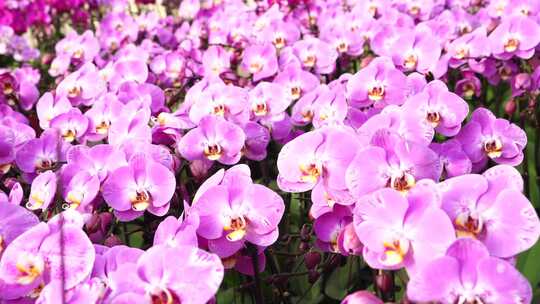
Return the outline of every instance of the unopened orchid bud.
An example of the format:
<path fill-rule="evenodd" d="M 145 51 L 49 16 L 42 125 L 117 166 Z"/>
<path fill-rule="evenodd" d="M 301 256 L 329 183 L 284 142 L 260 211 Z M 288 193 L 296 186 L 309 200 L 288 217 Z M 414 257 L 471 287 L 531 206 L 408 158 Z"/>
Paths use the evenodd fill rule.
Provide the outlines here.
<path fill-rule="evenodd" d="M 394 289 L 394 285 L 393 278 L 391 274 L 385 271 L 381 271 L 380 273 L 376 275 L 375 280 L 377 287 L 382 293 L 386 293 L 390 292 Z"/>
<path fill-rule="evenodd" d="M 309 252 L 304 255 L 304 256 L 306 268 L 311 270 L 317 267 L 321 261 L 321 254 L 318 252 Z"/>
<path fill-rule="evenodd" d="M 376 296 L 372 293 L 368 291 L 357 291 L 347 296 L 341 303 L 342 304 L 383 304 L 383 301 Z"/>
<path fill-rule="evenodd" d="M 505 103 L 504 107 L 505 113 L 511 116 L 515 113 L 516 107 L 516 103 L 514 99 L 511 99 Z"/>

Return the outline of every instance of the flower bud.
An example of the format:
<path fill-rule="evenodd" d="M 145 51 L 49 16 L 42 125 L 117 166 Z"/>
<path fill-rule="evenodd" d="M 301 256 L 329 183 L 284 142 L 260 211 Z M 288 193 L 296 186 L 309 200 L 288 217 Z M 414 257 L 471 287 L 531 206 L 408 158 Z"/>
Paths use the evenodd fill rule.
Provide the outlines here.
<path fill-rule="evenodd" d="M 510 100 L 506 102 L 504 107 L 505 113 L 511 116 L 513 115 L 516 109 L 516 103 L 514 99 L 510 99 Z"/>
<path fill-rule="evenodd" d="M 318 252 L 309 252 L 304 255 L 305 264 L 307 269 L 311 270 L 317 267 L 317 266 L 321 261 L 321 254 Z"/>
<path fill-rule="evenodd" d="M 394 286 L 393 278 L 392 277 L 388 272 L 383 271 L 378 274 L 377 274 L 375 279 L 378 289 L 383 293 L 387 293 L 393 290 Z"/>
<path fill-rule="evenodd" d="M 342 304 L 381 304 L 384 302 L 375 296 L 375 295 L 368 291 L 357 291 L 347 296 L 341 303 Z"/>
<path fill-rule="evenodd" d="M 115 235 L 111 235 L 104 241 L 104 245 L 108 247 L 112 247 L 114 246 L 121 245 L 124 243 Z"/>
<path fill-rule="evenodd" d="M 314 270 L 310 270 L 308 274 L 308 281 L 310 284 L 314 284 L 319 278 L 320 277 L 320 273 L 318 271 Z"/>

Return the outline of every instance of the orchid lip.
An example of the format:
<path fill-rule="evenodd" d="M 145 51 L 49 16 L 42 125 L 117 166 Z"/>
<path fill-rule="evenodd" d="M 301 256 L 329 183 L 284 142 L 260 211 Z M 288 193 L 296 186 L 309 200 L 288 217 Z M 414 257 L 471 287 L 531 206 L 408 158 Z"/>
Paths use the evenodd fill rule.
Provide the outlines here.
<path fill-rule="evenodd" d="M 263 116 L 267 114 L 268 112 L 268 107 L 266 102 L 264 101 L 260 101 L 262 102 L 257 102 L 253 104 L 252 109 L 256 117 L 257 116 Z"/>
<path fill-rule="evenodd" d="M 142 211 L 146 210 L 149 206 L 151 202 L 151 195 L 145 190 L 137 190 L 134 197 L 131 200 L 132 209 L 135 211 Z"/>
<path fill-rule="evenodd" d="M 38 172 L 42 172 L 53 169 L 55 165 L 55 162 L 51 160 L 45 158 L 43 159 L 38 160 L 36 167 L 38 171 Z"/>
<path fill-rule="evenodd" d="M 469 56 L 469 51 L 468 47 L 464 46 L 460 46 L 462 47 L 457 48 L 455 54 L 454 53 L 454 58 L 460 60 L 465 58 Z"/>
<path fill-rule="evenodd" d="M 5 83 L 3 87 L 3 91 L 4 95 L 8 95 L 12 94 L 14 90 L 13 87 L 10 83 Z"/>
<path fill-rule="evenodd" d="M 517 50 L 520 44 L 520 40 L 514 37 L 510 37 L 509 39 L 508 37 L 504 45 L 504 50 L 507 52 L 513 52 Z"/>
<path fill-rule="evenodd" d="M 426 118 L 427 120 L 434 128 L 438 126 L 441 121 L 441 117 L 438 111 L 431 111 L 426 114 Z"/>
<path fill-rule="evenodd" d="M 486 154 L 491 158 L 497 158 L 501 156 L 502 154 L 503 145 L 500 139 L 496 138 L 492 138 L 485 141 L 483 145 L 483 148 Z"/>
<path fill-rule="evenodd" d="M 385 96 L 385 89 L 384 85 L 380 84 L 372 84 L 374 85 L 370 85 L 368 89 L 368 98 L 372 101 L 376 102 L 382 100 Z"/>
<path fill-rule="evenodd" d="M 418 63 L 418 56 L 414 54 L 410 54 L 406 56 L 405 55 L 404 63 L 404 67 L 409 70 L 412 70 L 416 68 Z"/>
<path fill-rule="evenodd" d="M 96 133 L 99 134 L 104 135 L 108 133 L 109 125 L 109 123 L 105 121 L 101 121 L 101 123 L 96 126 Z"/>
<path fill-rule="evenodd" d="M 457 304 L 484 304 L 485 302 L 478 296 L 464 296 L 462 295 L 458 297 L 458 299 L 454 302 Z"/>
<path fill-rule="evenodd" d="M 291 89 L 290 94 L 291 92 L 291 97 L 296 100 L 297 99 L 301 96 L 302 91 L 300 87 L 298 86 L 293 86 Z"/>
<path fill-rule="evenodd" d="M 43 197 L 42 193 L 32 193 L 30 197 L 33 202 L 29 201 L 25 205 L 27 209 L 32 210 L 36 210 L 40 208 L 45 203 L 45 199 L 43 199 Z"/>
<path fill-rule="evenodd" d="M 253 61 L 249 66 L 249 71 L 252 75 L 253 74 L 257 73 L 261 71 L 263 67 L 263 65 L 262 63 L 258 61 Z"/>
<path fill-rule="evenodd" d="M 63 139 L 68 142 L 73 142 L 75 140 L 76 136 L 76 131 L 72 130 L 73 129 L 70 129 L 66 130 L 62 135 Z"/>
<path fill-rule="evenodd" d="M 409 251 L 410 247 L 410 241 L 404 238 L 394 239 L 392 242 L 384 242 L 385 250 L 383 256 L 379 260 L 383 265 L 388 266 L 394 266 L 402 263 L 406 255 Z"/>
<path fill-rule="evenodd" d="M 478 215 L 467 211 L 462 213 L 458 214 L 454 221 L 456 228 L 456 234 L 460 237 L 471 237 L 476 238 L 483 231 L 484 227 L 484 222 L 482 218 Z"/>
<path fill-rule="evenodd" d="M 343 53 L 347 52 L 349 47 L 348 43 L 345 41 L 340 41 L 337 45 L 336 50 L 337 48 L 338 52 Z"/>
<path fill-rule="evenodd" d="M 230 241 L 237 241 L 243 239 L 246 234 L 247 224 L 247 220 L 243 217 L 245 216 L 236 216 L 231 218 L 229 224 L 222 229 L 225 229 L 223 230 L 228 232 L 226 235 L 226 239 Z"/>
<path fill-rule="evenodd" d="M 389 178 L 388 185 L 389 187 L 401 192 L 405 193 L 415 186 L 416 182 L 416 180 L 414 176 L 407 172 L 403 172 L 400 174 L 393 174 L 390 179 Z"/>
<path fill-rule="evenodd" d="M 158 290 L 154 291 L 150 294 L 152 304 L 174 304 L 175 302 L 175 298 L 168 288 L 159 288 Z"/>
<path fill-rule="evenodd" d="M 220 159 L 223 153 L 223 149 L 222 148 L 219 144 L 215 143 L 211 144 L 206 144 L 204 148 L 204 155 L 210 160 L 214 161 Z"/>
<path fill-rule="evenodd" d="M 281 36 L 276 36 L 273 41 L 274 45 L 277 49 L 280 49 L 284 47 L 286 43 L 286 39 Z"/>
<path fill-rule="evenodd" d="M 213 114 L 216 115 L 220 116 L 224 116 L 225 112 L 226 112 L 226 108 L 224 104 L 220 103 L 216 105 L 215 105 L 213 109 Z"/>
<path fill-rule="evenodd" d="M 305 122 L 309 122 L 312 121 L 314 114 L 313 110 L 309 109 L 308 109 L 301 111 L 301 115 L 303 119 Z"/>
<path fill-rule="evenodd" d="M 72 98 L 76 98 L 77 97 L 81 94 L 82 90 L 81 87 L 77 86 L 73 86 L 72 88 L 68 90 L 68 97 Z"/>
<path fill-rule="evenodd" d="M 37 256 L 22 255 L 19 258 L 15 266 L 18 271 L 17 283 L 24 285 L 32 284 L 43 272 L 44 268 L 44 260 Z"/>
<path fill-rule="evenodd" d="M 300 178 L 303 182 L 315 183 L 318 180 L 322 173 L 322 167 L 320 164 L 313 162 L 306 164 L 301 164 L 300 166 L 300 170 L 302 174 Z"/>
<path fill-rule="evenodd" d="M 311 54 L 310 54 L 306 56 L 303 61 L 304 66 L 308 67 L 310 68 L 315 66 L 316 60 L 316 56 Z"/>

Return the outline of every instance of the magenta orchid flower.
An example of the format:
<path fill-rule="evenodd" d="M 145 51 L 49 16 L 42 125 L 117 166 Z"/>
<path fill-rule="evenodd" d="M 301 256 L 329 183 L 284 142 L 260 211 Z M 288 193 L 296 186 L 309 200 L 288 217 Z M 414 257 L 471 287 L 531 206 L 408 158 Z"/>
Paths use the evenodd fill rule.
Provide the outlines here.
<path fill-rule="evenodd" d="M 172 303 L 203 304 L 210 300 L 216 292 L 223 278 L 224 272 L 223 266 L 217 256 L 197 248 L 188 246 L 172 247 L 158 245 L 150 248 L 139 257 L 135 264 L 119 265 L 117 270 L 113 273 L 111 279 L 114 283 L 111 299 L 112 303 L 125 303 L 132 302 L 139 303 L 137 299 L 142 303 Z M 171 264 L 171 260 L 177 262 Z"/>
<path fill-rule="evenodd" d="M 54 169 L 58 162 L 62 160 L 61 141 L 59 133 L 53 129 L 49 129 L 42 134 L 40 138 L 33 139 L 26 142 L 17 152 L 15 161 L 19 169 L 24 172 L 27 173 L 43 172 L 52 169 Z"/>
<path fill-rule="evenodd" d="M 69 112 L 73 108 L 68 98 L 64 96 L 53 95 L 49 92 L 47 92 L 39 99 L 36 105 L 37 114 L 39 119 L 39 124 L 42 129 L 46 129 L 50 127 L 50 122 L 56 117 L 61 114 Z"/>
<path fill-rule="evenodd" d="M 360 241 L 365 245 L 363 255 L 370 267 L 381 269 L 396 269 L 404 266 L 413 273 L 431 260 L 439 256 L 443 256 L 446 249 L 455 239 L 455 233 L 451 221 L 442 209 L 438 209 L 437 202 L 431 201 L 436 196 L 428 196 L 418 200 L 408 199 L 396 190 L 390 189 L 381 189 L 360 199 L 354 210 L 354 222 L 356 231 Z"/>
<path fill-rule="evenodd" d="M 254 45 L 250 46 L 244 51 L 241 66 L 242 69 L 253 76 L 253 81 L 257 82 L 262 79 L 267 78 L 276 74 L 278 69 L 278 65 L 275 47 L 271 44 L 266 44 L 258 45 Z"/>
<path fill-rule="evenodd" d="M 405 193 L 414 187 L 417 181 L 425 178 L 438 181 L 442 168 L 438 155 L 433 151 L 427 147 L 417 143 L 407 141 L 387 131 L 381 130 L 371 139 L 371 146 L 359 150 L 347 169 L 345 178 L 349 189 L 354 196 L 360 198 L 361 196 L 382 188 L 388 187 L 396 190 Z"/>
<path fill-rule="evenodd" d="M 523 189 L 523 181 L 519 171 L 507 165 L 498 165 L 487 170 L 481 175 L 473 174 L 458 176 L 447 180 L 439 185 L 442 193 L 442 206 L 453 222 L 458 236 L 475 238 L 484 243 L 491 255 L 506 258 L 511 257 L 531 247 L 540 238 L 540 221 L 528 199 L 521 193 Z"/>
<path fill-rule="evenodd" d="M 76 108 L 74 108 L 69 111 L 65 113 L 59 115 L 54 118 L 50 121 L 50 127 L 58 130 L 60 134 L 64 141 L 70 143 L 76 140 L 81 141 L 88 129 L 89 123 L 88 118 L 82 114 L 80 110 Z"/>
<path fill-rule="evenodd" d="M 351 77 L 347 84 L 347 92 L 350 98 L 351 104 L 356 106 L 363 107 L 374 105 L 376 107 L 383 107 L 388 104 L 403 104 L 406 90 L 406 76 L 394 67 L 394 65 L 390 59 L 386 57 L 378 57 L 369 63 L 369 65 Z"/>
<path fill-rule="evenodd" d="M 535 47 L 540 43 L 540 25 L 530 17 L 522 16 L 516 16 L 504 19 L 502 21 L 489 36 L 492 53 L 497 58 L 505 60 L 512 58 L 514 55 L 524 59 L 528 59 L 532 57 L 535 51 Z"/>
<path fill-rule="evenodd" d="M 105 200 L 111 207 L 115 209 L 117 216 L 125 220 L 131 220 L 143 214 L 145 210 L 159 216 L 163 215 L 169 210 L 169 202 L 174 193 L 176 180 L 173 173 L 167 168 L 161 164 L 154 161 L 143 154 L 137 154 L 132 156 L 127 165 L 118 168 L 111 173 L 105 181 L 102 187 L 102 193 Z"/>
<path fill-rule="evenodd" d="M 205 159 L 213 161 L 217 161 L 224 164 L 235 164 L 241 159 L 241 150 L 244 144 L 245 139 L 245 135 L 241 128 L 227 121 L 220 117 L 211 116 L 207 116 L 201 119 L 199 127 L 191 130 L 181 138 L 178 144 L 178 150 L 183 157 L 191 161 Z"/>
<path fill-rule="evenodd" d="M 516 165 L 520 164 L 523 158 L 523 150 L 527 142 L 527 138 L 525 132 L 516 125 L 504 119 L 497 118 L 488 109 L 482 108 L 478 108 L 473 112 L 470 120 L 462 129 L 456 137 L 461 143 L 464 151 L 478 170 L 483 168 L 490 158 L 497 163 L 502 164 Z"/>
<path fill-rule="evenodd" d="M 220 171 L 210 178 L 205 185 L 201 186 L 195 197 L 192 209 L 199 215 L 200 223 L 197 231 L 198 235 L 208 240 L 208 249 L 222 257 L 229 257 L 244 247 L 245 242 L 261 246 L 269 246 L 277 240 L 278 234 L 277 226 L 284 212 L 284 206 L 283 199 L 269 188 L 253 183 L 251 179 L 249 169 L 242 166 L 235 166 L 226 172 Z"/>
<path fill-rule="evenodd" d="M 290 104 L 291 100 L 288 95 L 285 89 L 282 85 L 268 82 L 261 82 L 249 92 L 249 99 L 251 106 L 251 112 L 252 120 L 267 119 L 279 119 L 283 114 Z"/>
<path fill-rule="evenodd" d="M 17 237 L 5 250 L 0 261 L 0 298 L 7 300 L 17 299 L 38 291 L 46 285 L 52 282 L 63 281 L 64 291 L 76 286 L 88 277 L 91 273 L 95 257 L 95 251 L 90 241 L 82 229 L 82 219 L 80 215 L 72 212 L 65 212 L 56 216 L 47 223 L 39 223 Z"/>
<path fill-rule="evenodd" d="M 297 137 L 285 145 L 279 153 L 277 163 L 279 174 L 277 181 L 280 189 L 289 192 L 303 192 L 311 190 L 319 184 L 330 191 L 334 190 L 340 192 L 346 191 L 347 187 L 345 181 L 345 172 L 350 163 L 352 162 L 359 144 L 352 132 L 344 127 L 330 127 L 309 132 Z"/>
<path fill-rule="evenodd" d="M 428 83 L 420 93 L 412 96 L 405 103 L 404 108 L 408 111 L 415 112 L 425 119 L 427 123 L 431 124 L 436 131 L 446 136 L 453 136 L 457 134 L 461 128 L 461 124 L 465 119 L 468 113 L 468 105 L 465 101 L 455 94 L 449 91 L 443 82 L 437 80 Z"/>
<path fill-rule="evenodd" d="M 472 239 L 459 239 L 447 249 L 446 255 L 439 257 L 427 264 L 421 272 L 411 278 L 407 287 L 407 295 L 411 301 L 427 302 L 434 301 L 438 302 L 459 303 L 475 302 L 490 303 L 530 303 L 532 296 L 532 291 L 527 279 L 520 274 L 509 262 L 489 255 L 488 250 L 479 242 Z"/>
<path fill-rule="evenodd" d="M 280 84 L 287 88 L 289 93 L 292 100 L 296 100 L 308 92 L 310 92 L 318 86 L 320 82 L 316 76 L 309 72 L 303 70 L 299 67 L 293 64 L 291 64 L 284 68 L 278 73 L 273 82 Z"/>

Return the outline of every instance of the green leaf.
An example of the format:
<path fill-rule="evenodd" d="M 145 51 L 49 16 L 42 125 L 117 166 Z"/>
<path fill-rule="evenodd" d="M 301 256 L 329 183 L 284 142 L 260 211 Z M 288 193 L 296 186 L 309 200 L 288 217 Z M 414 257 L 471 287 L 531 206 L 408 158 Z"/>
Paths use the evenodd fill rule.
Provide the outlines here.
<path fill-rule="evenodd" d="M 325 294 L 334 299 L 338 300 L 342 300 L 349 292 L 349 288 L 351 287 L 351 283 L 358 279 L 359 276 L 357 270 L 350 266 L 351 260 L 346 266 L 338 268 L 330 274 L 327 280 L 325 288 Z"/>
<path fill-rule="evenodd" d="M 529 281 L 536 293 L 540 290 L 539 286 L 540 280 L 540 242 L 537 242 L 535 246 L 520 255 L 518 259 L 517 267 Z"/>

